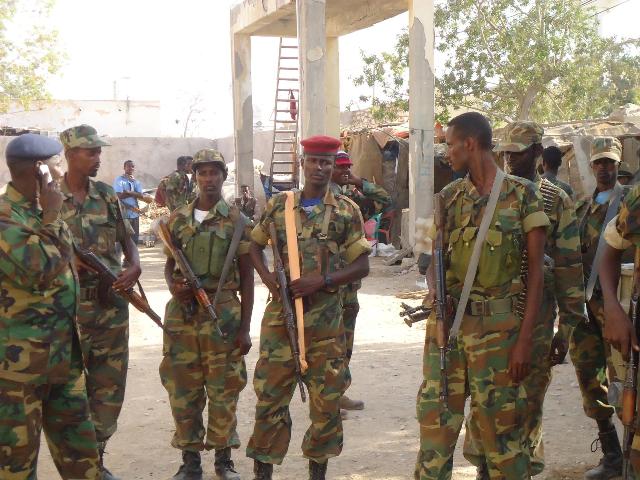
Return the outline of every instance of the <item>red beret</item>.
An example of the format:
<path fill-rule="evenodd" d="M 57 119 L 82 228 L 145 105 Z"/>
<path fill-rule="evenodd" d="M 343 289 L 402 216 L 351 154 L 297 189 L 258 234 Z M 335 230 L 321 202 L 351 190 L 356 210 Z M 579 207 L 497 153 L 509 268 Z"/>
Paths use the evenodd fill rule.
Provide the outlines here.
<path fill-rule="evenodd" d="M 305 154 L 314 154 L 335 155 L 340 147 L 342 142 L 338 139 L 333 137 L 321 135 L 316 135 L 300 141 Z"/>
<path fill-rule="evenodd" d="M 349 166 L 353 165 L 353 163 L 350 159 L 350 157 L 348 153 L 344 151 L 340 151 L 338 152 L 337 152 L 335 164 L 336 166 L 345 165 L 349 165 Z"/>

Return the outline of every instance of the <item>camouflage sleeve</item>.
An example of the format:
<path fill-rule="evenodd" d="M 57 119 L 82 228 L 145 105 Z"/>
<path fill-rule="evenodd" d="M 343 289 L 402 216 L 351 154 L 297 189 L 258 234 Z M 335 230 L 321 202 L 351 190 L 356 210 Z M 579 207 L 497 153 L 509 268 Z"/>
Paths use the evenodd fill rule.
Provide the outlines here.
<path fill-rule="evenodd" d="M 345 261 L 350 264 L 363 254 L 369 254 L 372 250 L 370 245 L 364 234 L 364 227 L 361 213 L 357 206 L 347 202 L 347 224 L 345 230 L 345 241 L 342 246 Z"/>
<path fill-rule="evenodd" d="M 267 203 L 264 211 L 260 219 L 251 232 L 251 239 L 261 246 L 265 246 L 268 244 L 269 236 L 269 223 L 273 221 L 273 216 L 276 204 L 277 196 L 273 196 Z"/>
<path fill-rule="evenodd" d="M 544 205 L 541 195 L 532 183 L 528 182 L 525 187 L 522 204 L 522 223 L 524 232 L 527 233 L 538 227 L 550 227 L 550 222 L 547 216 L 544 212 Z"/>
<path fill-rule="evenodd" d="M 629 241 L 622 237 L 617 227 L 618 216 L 615 216 L 605 227 L 604 236 L 605 240 L 609 245 L 615 249 L 620 250 L 625 250 L 631 247 L 633 244 Z"/>
<path fill-rule="evenodd" d="M 563 192 L 562 202 L 558 202 L 557 213 L 558 222 L 556 230 L 553 234 L 552 256 L 555 265 L 554 274 L 556 299 L 558 303 L 560 323 L 573 328 L 584 318 L 585 305 L 583 273 L 579 232 L 579 227 L 574 209 L 571 204 L 570 198 Z"/>
<path fill-rule="evenodd" d="M 166 204 L 170 211 L 174 211 L 177 207 L 177 203 L 178 187 L 175 176 L 173 173 L 166 178 L 165 187 L 165 200 Z"/>
<path fill-rule="evenodd" d="M 622 238 L 637 247 L 640 247 L 640 185 L 636 185 L 625 197 L 621 205 L 615 226 L 617 231 Z"/>
<path fill-rule="evenodd" d="M 72 236 L 66 224 L 59 219 L 52 223 L 43 225 L 39 230 L 32 230 L 20 223 L 3 217 L 0 221 L 0 272 L 23 287 L 45 285 L 53 280 L 70 263 L 73 252 Z"/>
<path fill-rule="evenodd" d="M 362 192 L 367 200 L 372 200 L 375 204 L 375 209 L 376 213 L 380 213 L 387 207 L 391 204 L 391 198 L 384 188 L 376 184 L 363 179 L 363 187 Z"/>

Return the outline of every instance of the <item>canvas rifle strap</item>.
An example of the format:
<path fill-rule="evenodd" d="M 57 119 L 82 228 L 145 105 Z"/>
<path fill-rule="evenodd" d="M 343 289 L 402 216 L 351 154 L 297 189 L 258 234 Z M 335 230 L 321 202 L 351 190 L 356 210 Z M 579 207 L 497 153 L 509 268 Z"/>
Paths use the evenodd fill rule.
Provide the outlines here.
<path fill-rule="evenodd" d="M 216 305 L 225 283 L 231 266 L 235 257 L 248 219 L 237 209 L 237 217 L 234 223 L 234 230 L 231 242 L 228 250 L 225 259 L 220 275 L 217 288 L 212 303 L 214 309 Z"/>

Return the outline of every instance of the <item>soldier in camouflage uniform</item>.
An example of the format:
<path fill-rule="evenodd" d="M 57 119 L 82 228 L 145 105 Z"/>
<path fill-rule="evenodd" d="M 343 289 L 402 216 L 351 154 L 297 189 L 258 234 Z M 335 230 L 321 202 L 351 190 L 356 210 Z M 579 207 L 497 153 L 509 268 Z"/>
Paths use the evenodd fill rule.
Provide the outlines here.
<path fill-rule="evenodd" d="M 391 197 L 382 187 L 357 176 L 351 170 L 352 162 L 348 153 L 340 150 L 336 157 L 330 188 L 335 195 L 341 194 L 355 202 L 363 215 L 365 221 L 369 219 L 364 215 L 368 212 L 375 214 L 382 213 L 391 203 Z M 342 287 L 343 321 L 345 329 L 347 362 L 347 378 L 350 385 L 352 376 L 348 365 L 353 351 L 356 320 L 359 310 L 357 292 L 361 285 L 360 281 Z M 340 400 L 340 408 L 347 410 L 364 410 L 364 402 L 360 400 L 353 400 L 345 395 Z"/>
<path fill-rule="evenodd" d="M 454 450 L 463 421 L 465 400 L 471 395 L 470 429 L 474 430 L 487 463 L 490 479 L 529 479 L 529 454 L 526 444 L 526 393 L 522 383 L 528 373 L 531 362 L 532 341 L 537 313 L 542 298 L 543 276 L 542 265 L 546 230 L 549 220 L 543 210 L 543 201 L 534 184 L 521 178 L 506 174 L 501 184 L 498 201 L 480 254 L 478 267 L 460 329 L 447 352 L 448 409 L 440 401 L 440 354 L 436 339 L 435 312 L 427 321 L 423 371 L 424 379 L 418 394 L 417 409 L 421 441 L 415 472 L 416 480 L 447 480 L 451 478 Z M 472 111 L 453 118 L 446 132 L 449 162 L 455 172 L 468 171 L 468 175 L 449 184 L 440 192 L 445 213 L 444 234 L 447 291 L 456 304 L 460 296 L 481 218 L 496 176 L 500 174 L 492 153 L 492 131 L 488 119 Z M 525 245 L 528 253 L 527 293 L 522 317 L 516 310 L 523 286 L 520 275 Z M 435 286 L 433 266 L 428 273 L 431 287 Z"/>
<path fill-rule="evenodd" d="M 90 417 L 87 395 L 82 374 L 82 360 L 75 325 L 77 281 L 72 268 L 73 250 L 71 233 L 59 215 L 62 199 L 57 184 L 39 173 L 39 166 L 47 163 L 47 158 L 60 152 L 63 148 L 56 140 L 32 134 L 27 134 L 10 141 L 5 151 L 12 180 L 0 200 L 0 478 L 7 480 L 35 480 L 41 431 L 44 430 L 53 460 L 62 478 L 94 480 L 98 479 L 98 454 L 94 427 Z M 50 165 L 54 181 L 56 168 Z"/>
<path fill-rule="evenodd" d="M 109 144 L 99 137 L 95 129 L 86 124 L 68 129 L 61 133 L 60 138 L 65 148 L 68 170 L 61 184 L 64 201 L 61 213 L 62 218 L 69 226 L 78 247 L 93 251 L 118 277 L 111 292 L 104 287 L 95 273 L 84 269 L 80 271 L 80 299 L 78 311 L 79 332 L 86 370 L 86 381 L 92 418 L 95 425 L 101 461 L 100 466 L 104 480 L 116 479 L 103 465 L 103 457 L 107 441 L 116 431 L 118 418 L 124 399 L 128 362 L 128 331 L 129 323 L 128 302 L 113 291 L 126 290 L 134 286 L 141 272 L 137 249 L 131 237 L 133 230 L 123 219 L 118 198 L 110 185 L 90 179 L 97 175 L 100 162 L 101 147 Z M 128 267 L 121 271 L 122 255 L 122 246 L 126 246 L 125 255 Z"/>
<path fill-rule="evenodd" d="M 557 177 L 559 169 L 562 163 L 562 151 L 557 147 L 552 145 L 543 150 L 542 159 L 542 168 L 544 172 L 542 177 L 563 190 L 568 195 L 570 199 L 573 199 L 574 193 L 570 185 L 564 182 Z"/>
<path fill-rule="evenodd" d="M 182 156 L 177 159 L 177 170 L 168 176 L 164 180 L 166 199 L 166 205 L 171 212 L 192 202 L 196 198 L 197 192 L 196 186 L 192 177 L 193 173 L 192 164 L 193 158 L 189 156 Z"/>
<path fill-rule="evenodd" d="M 507 125 L 505 138 L 493 150 L 504 153 L 505 163 L 511 174 L 532 181 L 537 187 L 544 201 L 544 209 L 551 222 L 545 247 L 544 286 L 543 300 L 534 331 L 532 357 L 538 360 L 532 364 L 531 372 L 523 383 L 528 399 L 527 426 L 527 435 L 531 459 L 531 475 L 538 475 L 544 468 L 544 451 L 542 439 L 542 409 L 545 396 L 551 380 L 551 367 L 562 362 L 566 355 L 572 332 L 579 323 L 586 322 L 579 228 L 572 202 L 566 193 L 548 180 L 537 175 L 536 168 L 543 151 L 542 143 L 543 128 L 534 122 L 520 121 Z M 481 465 L 478 472 L 478 479 L 489 479 L 486 465 L 474 428 L 468 428 L 465 440 L 464 454 L 472 463 Z M 554 326 L 557 308 L 559 317 L 558 330 L 554 337 Z"/>
<path fill-rule="evenodd" d="M 202 480 L 200 451 L 215 449 L 215 471 L 222 480 L 236 480 L 240 478 L 231 459 L 231 448 L 238 448 L 240 443 L 236 429 L 237 424 L 236 409 L 239 396 L 248 381 L 244 358 L 252 346 L 249 333 L 253 301 L 253 268 L 249 254 L 249 220 L 244 217 L 236 206 L 229 206 L 221 196 L 222 185 L 227 176 L 227 168 L 221 153 L 206 148 L 195 154 L 193 166 L 200 194 L 193 203 L 175 210 L 169 220 L 169 229 L 176 245 L 180 245 L 194 271 L 213 300 L 236 224 L 239 220 L 243 220 L 241 227 L 247 229 L 238 247 L 232 267 L 225 281 L 215 307 L 218 318 L 218 325 L 227 338 L 220 337 L 209 315 L 197 305 L 192 291 L 169 253 L 164 273 L 172 296 L 166 307 L 165 326 L 169 334 L 164 335 L 163 359 L 160 366 L 160 377 L 168 393 L 176 430 L 171 444 L 182 451 L 183 463 L 173 480 Z M 205 430 L 202 415 L 208 397 L 208 423 Z M 241 301 L 236 297 L 239 289 L 241 294 Z"/>
<path fill-rule="evenodd" d="M 302 141 L 304 156 L 302 163 L 305 179 L 304 190 L 295 192 L 294 201 L 302 277 L 290 283 L 291 296 L 305 301 L 304 330 L 308 369 L 302 378 L 308 389 L 311 424 L 305 435 L 302 446 L 304 456 L 309 459 L 310 478 L 316 480 L 325 479 L 328 459 L 341 453 L 343 441 L 339 402 L 347 386 L 345 366 L 346 353 L 339 288 L 364 277 L 368 272 L 369 243 L 365 240 L 360 211 L 341 195 L 335 196 L 328 188 L 340 140 L 318 135 Z M 256 269 L 273 296 L 266 308 L 261 327 L 260 351 L 254 377 L 254 388 L 258 398 L 254 431 L 247 448 L 247 455 L 255 460 L 254 469 L 256 479 L 264 480 L 271 479 L 273 464 L 281 464 L 289 446 L 292 425 L 288 406 L 297 385 L 293 359 L 285 325 L 275 276 L 262 261 L 262 252 L 269 239 L 269 224 L 275 224 L 279 246 L 287 274 L 289 269 L 284 219 L 285 194 L 278 194 L 270 199 L 259 223 L 252 232 L 251 255 Z"/>
<path fill-rule="evenodd" d="M 578 324 L 573 336 L 570 348 L 570 355 L 575 368 L 582 395 L 584 410 L 587 416 L 595 420 L 598 426 L 600 443 L 604 454 L 599 465 L 586 473 L 585 478 L 593 480 L 612 478 L 621 474 L 622 457 L 620 445 L 614 424 L 611 419 L 615 411 L 608 399 L 608 390 L 619 385 L 623 378 L 616 371 L 616 363 L 612 358 L 613 353 L 602 337 L 605 323 L 604 302 L 600 281 L 596 280 L 591 297 L 587 297 L 587 308 L 589 321 Z M 621 154 L 621 146 L 619 141 L 612 137 L 601 137 L 594 139 L 591 150 L 591 165 L 596 181 L 596 189 L 588 201 L 577 203 L 580 219 L 582 258 L 586 284 L 591 274 L 600 237 L 605 227 L 604 223 L 608 208 L 614 196 Z M 628 191 L 622 188 L 622 196 Z"/>

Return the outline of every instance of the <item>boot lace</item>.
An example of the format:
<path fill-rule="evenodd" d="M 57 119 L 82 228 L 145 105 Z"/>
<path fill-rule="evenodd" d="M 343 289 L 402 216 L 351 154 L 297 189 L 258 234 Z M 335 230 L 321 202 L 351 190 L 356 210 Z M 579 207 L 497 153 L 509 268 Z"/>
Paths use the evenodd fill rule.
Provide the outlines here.
<path fill-rule="evenodd" d="M 598 451 L 599 448 L 600 450 L 600 438 L 598 437 L 596 437 L 594 441 L 591 444 L 591 445 L 590 449 L 592 453 L 594 453 Z"/>

